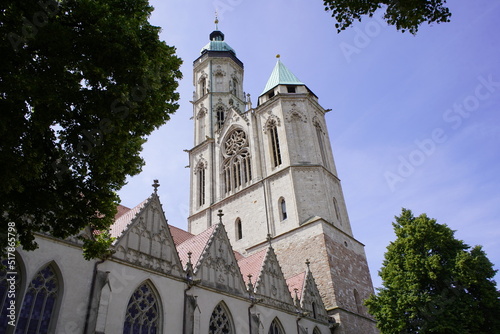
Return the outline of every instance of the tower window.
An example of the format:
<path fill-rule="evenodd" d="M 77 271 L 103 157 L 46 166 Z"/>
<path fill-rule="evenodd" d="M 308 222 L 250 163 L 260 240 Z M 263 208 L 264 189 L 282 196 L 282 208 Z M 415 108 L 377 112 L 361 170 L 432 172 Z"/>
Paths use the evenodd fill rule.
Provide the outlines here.
<path fill-rule="evenodd" d="M 228 136 L 223 146 L 223 154 L 224 160 L 223 164 L 222 179 L 224 187 L 224 192 L 227 193 L 240 187 L 248 184 L 252 178 L 250 152 L 248 146 L 248 141 L 244 131 L 237 129 Z"/>
<path fill-rule="evenodd" d="M 280 198 L 279 202 L 280 214 L 280 218 L 282 221 L 286 219 L 287 219 L 287 217 L 286 202 L 284 198 Z"/>
<path fill-rule="evenodd" d="M 200 79 L 200 95 L 201 97 L 205 95 L 207 91 L 206 78 L 204 77 Z"/>
<path fill-rule="evenodd" d="M 242 239 L 243 235 L 242 228 L 242 224 L 240 219 L 238 217 L 235 223 L 236 239 L 237 240 L 238 240 Z"/>
<path fill-rule="evenodd" d="M 216 118 L 217 128 L 220 129 L 221 129 L 224 123 L 225 119 L 225 111 L 223 106 L 218 106 L 216 110 Z"/>
<path fill-rule="evenodd" d="M 205 165 L 201 162 L 197 167 L 195 171 L 195 173 L 197 176 L 197 183 L 198 197 L 197 195 L 198 206 L 201 206 L 205 204 L 205 191 L 206 187 L 205 182 Z"/>
<path fill-rule="evenodd" d="M 282 164 L 280 147 L 278 133 L 276 120 L 272 119 L 271 119 L 268 124 L 267 126 L 269 131 L 269 138 L 271 146 L 272 160 L 273 166 L 276 167 Z"/>
<path fill-rule="evenodd" d="M 312 311 L 313 315 L 312 313 L 314 319 L 317 319 L 317 311 L 315 302 L 312 302 Z"/>
<path fill-rule="evenodd" d="M 274 90 L 268 93 L 268 97 L 270 100 L 273 96 L 274 98 L 275 92 L 274 94 Z"/>
<path fill-rule="evenodd" d="M 296 87 L 294 86 L 287 86 L 287 92 L 290 93 L 296 93 Z"/>

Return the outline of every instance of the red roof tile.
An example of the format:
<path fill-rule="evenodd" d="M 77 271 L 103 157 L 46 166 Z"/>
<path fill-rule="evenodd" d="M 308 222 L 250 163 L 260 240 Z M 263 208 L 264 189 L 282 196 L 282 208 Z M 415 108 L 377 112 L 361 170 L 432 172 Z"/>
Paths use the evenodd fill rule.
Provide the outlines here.
<path fill-rule="evenodd" d="M 149 197 L 132 209 L 130 209 L 122 214 L 111 226 L 110 229 L 111 237 L 119 238 L 122 234 L 127 228 L 127 227 L 137 215 L 145 206 L 151 199 L 153 197 Z"/>
<path fill-rule="evenodd" d="M 255 284 L 258 279 L 263 266 L 263 263 L 268 250 L 268 247 L 260 251 L 238 261 L 238 266 L 240 267 L 240 271 L 246 284 L 248 281 L 248 275 L 252 275 L 252 283 Z"/>
<path fill-rule="evenodd" d="M 115 221 L 126 213 L 131 210 L 131 209 L 120 204 L 117 207 L 117 212 L 114 218 L 115 220 Z"/>
<path fill-rule="evenodd" d="M 205 248 L 207 244 L 217 225 L 214 225 L 197 235 L 194 236 L 178 245 L 177 248 L 178 253 L 184 267 L 186 266 L 189 257 L 187 253 L 192 252 L 191 258 L 191 262 L 193 265 L 193 267 L 196 267 L 197 263 Z"/>
<path fill-rule="evenodd" d="M 178 245 L 195 236 L 195 235 L 174 226 L 168 225 L 170 229 L 171 234 L 174 241 L 175 245 Z"/>
<path fill-rule="evenodd" d="M 302 294 L 305 281 L 306 277 L 306 273 L 305 271 L 303 272 L 298 274 L 287 279 L 286 281 L 290 292 L 293 298 L 295 298 L 295 291 L 293 290 L 297 289 L 297 295 L 300 301 L 301 297 L 302 299 Z"/>

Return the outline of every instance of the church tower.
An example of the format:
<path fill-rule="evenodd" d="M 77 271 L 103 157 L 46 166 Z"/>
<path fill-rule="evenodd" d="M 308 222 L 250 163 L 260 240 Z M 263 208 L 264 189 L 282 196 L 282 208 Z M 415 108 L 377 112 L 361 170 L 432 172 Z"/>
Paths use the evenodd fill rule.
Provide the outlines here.
<path fill-rule="evenodd" d="M 189 233 L 199 234 L 217 221 L 218 210 L 223 210 L 225 226 L 234 249 L 244 254 L 252 254 L 267 246 L 270 238 L 286 278 L 302 271 L 302 264 L 308 260 L 329 315 L 338 323 L 335 333 L 376 333 L 375 324 L 361 302 L 374 292 L 363 246 L 353 236 L 340 182 L 336 169 L 325 119 L 326 110 L 318 103 L 318 97 L 283 64 L 279 57 L 267 83 L 258 99 L 258 105 L 253 108 L 249 96 L 243 92 L 243 64 L 237 57 L 235 52 L 224 40 L 224 34 L 216 28 L 210 35 L 210 40 L 194 63 L 193 83 L 195 88 L 193 99 L 194 146 L 189 152 L 191 176 L 190 215 L 188 219 Z"/>

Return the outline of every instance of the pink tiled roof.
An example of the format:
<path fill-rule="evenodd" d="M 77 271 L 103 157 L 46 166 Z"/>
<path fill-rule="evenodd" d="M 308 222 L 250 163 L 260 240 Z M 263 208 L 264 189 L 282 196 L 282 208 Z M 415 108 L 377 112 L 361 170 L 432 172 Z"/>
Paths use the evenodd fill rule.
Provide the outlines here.
<path fill-rule="evenodd" d="M 293 298 L 295 298 L 295 293 L 294 289 L 297 289 L 297 295 L 299 299 L 299 301 L 302 297 L 302 292 L 306 276 L 306 272 L 305 271 L 303 272 L 298 274 L 287 279 L 286 281 L 290 292 Z"/>
<path fill-rule="evenodd" d="M 240 271 L 246 284 L 248 282 L 248 275 L 252 275 L 252 283 L 255 285 L 263 266 L 264 260 L 268 250 L 268 247 L 262 250 L 245 258 L 238 260 L 238 266 L 240 267 Z"/>
<path fill-rule="evenodd" d="M 127 212 L 131 210 L 131 209 L 120 204 L 117 207 L 117 212 L 114 218 L 115 220 L 115 221 L 122 216 Z"/>
<path fill-rule="evenodd" d="M 141 210 L 142 210 L 152 197 L 149 197 L 142 202 L 138 205 L 133 208 L 126 211 L 117 219 L 115 221 L 110 227 L 111 237 L 119 238 L 122 234 L 127 228 L 127 227 Z"/>
<path fill-rule="evenodd" d="M 191 252 L 191 262 L 195 268 L 201 255 L 207 244 L 217 225 L 214 225 L 197 235 L 194 236 L 188 239 L 177 246 L 177 250 L 184 267 L 185 267 L 188 261 L 188 253 Z"/>
<path fill-rule="evenodd" d="M 175 244 L 175 245 L 179 245 L 189 239 L 195 236 L 195 235 L 181 229 L 177 227 L 170 225 L 169 224 L 170 231 Z"/>

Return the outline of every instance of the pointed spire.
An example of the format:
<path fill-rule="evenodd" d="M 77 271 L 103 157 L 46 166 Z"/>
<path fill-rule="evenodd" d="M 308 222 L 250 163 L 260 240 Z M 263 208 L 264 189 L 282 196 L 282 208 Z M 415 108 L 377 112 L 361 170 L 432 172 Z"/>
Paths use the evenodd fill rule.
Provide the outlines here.
<path fill-rule="evenodd" d="M 273 70 L 261 95 L 262 95 L 273 88 L 279 85 L 305 85 L 280 61 L 280 54 L 276 55 L 277 62 Z"/>
<path fill-rule="evenodd" d="M 215 14 L 215 22 L 214 20 L 215 25 L 215 29 L 216 31 L 219 30 L 218 27 L 219 20 L 218 19 L 218 13 L 216 9 Z"/>

